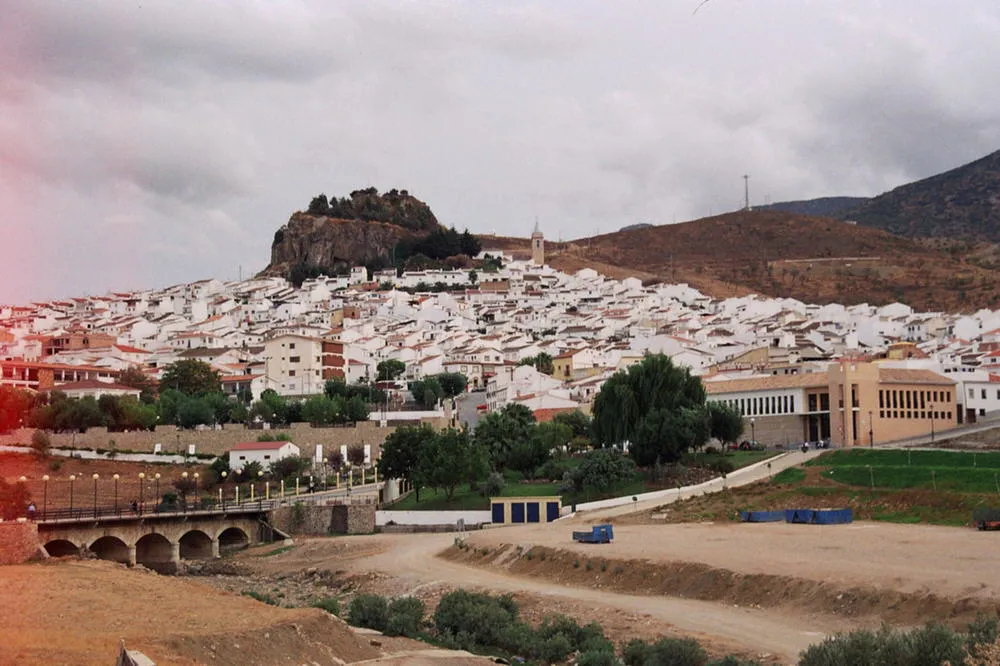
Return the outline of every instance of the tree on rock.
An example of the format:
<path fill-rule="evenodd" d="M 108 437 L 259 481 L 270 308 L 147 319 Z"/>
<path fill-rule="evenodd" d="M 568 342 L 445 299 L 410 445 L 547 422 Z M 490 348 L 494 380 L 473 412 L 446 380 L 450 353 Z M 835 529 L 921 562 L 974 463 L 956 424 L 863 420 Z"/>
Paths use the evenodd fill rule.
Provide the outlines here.
<path fill-rule="evenodd" d="M 710 419 L 705 405 L 706 395 L 700 380 L 690 374 L 689 369 L 676 366 L 665 354 L 647 356 L 642 362 L 615 374 L 606 382 L 594 401 L 593 414 L 593 432 L 597 446 L 609 446 L 630 443 L 630 451 L 634 460 L 640 465 L 651 465 L 659 455 L 663 462 L 676 460 L 688 448 L 700 446 L 708 438 Z"/>

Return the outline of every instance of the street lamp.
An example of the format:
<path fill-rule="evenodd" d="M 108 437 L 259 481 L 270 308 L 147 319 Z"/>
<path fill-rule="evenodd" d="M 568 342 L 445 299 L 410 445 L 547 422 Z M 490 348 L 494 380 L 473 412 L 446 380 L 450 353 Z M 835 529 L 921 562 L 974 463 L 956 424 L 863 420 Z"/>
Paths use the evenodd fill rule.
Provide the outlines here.
<path fill-rule="evenodd" d="M 870 448 L 874 448 L 873 437 L 873 411 L 870 409 L 868 413 L 869 417 L 869 430 Z"/>
<path fill-rule="evenodd" d="M 76 476 L 72 474 L 69 475 L 70 487 L 70 515 L 72 518 L 73 509 L 74 487 L 74 483 Z"/>
<path fill-rule="evenodd" d="M 43 484 L 43 507 L 42 518 L 43 522 L 46 518 L 47 510 L 47 488 L 50 477 L 47 474 L 42 476 Z"/>
<path fill-rule="evenodd" d="M 182 496 L 182 504 L 183 502 L 182 510 L 186 512 L 187 504 L 187 497 L 186 499 L 187 489 L 186 482 L 189 476 L 188 471 L 184 471 L 181 473 L 182 483 L 180 484 L 180 488 Z"/>
<path fill-rule="evenodd" d="M 751 439 L 752 439 L 754 443 L 756 443 L 755 430 L 755 418 L 751 418 L 750 420 L 751 430 Z"/>
<path fill-rule="evenodd" d="M 145 476 L 144 472 L 140 472 L 138 475 L 140 482 L 140 493 L 139 504 L 137 508 L 137 513 L 141 515 L 142 510 L 144 503 L 144 482 Z"/>
<path fill-rule="evenodd" d="M 159 487 L 160 482 L 161 474 L 157 472 L 154 476 L 155 481 L 156 499 L 156 505 L 157 511 L 161 500 L 160 489 L 160 485 Z"/>
<path fill-rule="evenodd" d="M 228 472 L 222 471 L 220 475 L 219 500 L 220 505 L 224 508 L 223 486 L 228 475 Z"/>
<path fill-rule="evenodd" d="M 114 486 L 114 505 L 115 513 L 118 514 L 118 487 L 119 473 L 113 474 Z"/>
<path fill-rule="evenodd" d="M 94 516 L 96 519 L 97 515 L 97 487 L 99 476 L 96 472 L 92 474 L 92 478 L 94 482 L 93 506 Z"/>
<path fill-rule="evenodd" d="M 198 472 L 193 472 L 193 483 L 196 499 L 196 507 L 197 509 L 198 500 L 200 496 L 199 489 L 199 476 L 200 476 Z"/>

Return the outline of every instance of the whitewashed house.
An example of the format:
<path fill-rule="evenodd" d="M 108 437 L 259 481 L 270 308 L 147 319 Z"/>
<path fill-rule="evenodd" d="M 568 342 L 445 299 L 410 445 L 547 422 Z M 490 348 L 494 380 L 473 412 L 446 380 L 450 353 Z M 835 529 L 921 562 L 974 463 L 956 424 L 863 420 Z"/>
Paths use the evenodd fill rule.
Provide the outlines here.
<path fill-rule="evenodd" d="M 250 462 L 259 462 L 266 471 L 273 463 L 287 457 L 300 455 L 300 448 L 293 443 L 287 442 L 245 442 L 237 444 L 228 452 L 230 469 L 234 472 L 240 470 Z"/>

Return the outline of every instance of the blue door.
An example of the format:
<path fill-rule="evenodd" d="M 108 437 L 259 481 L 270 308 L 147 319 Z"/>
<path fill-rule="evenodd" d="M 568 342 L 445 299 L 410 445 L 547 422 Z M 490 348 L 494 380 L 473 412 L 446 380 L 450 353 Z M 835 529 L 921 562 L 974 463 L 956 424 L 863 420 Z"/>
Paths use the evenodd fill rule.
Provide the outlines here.
<path fill-rule="evenodd" d="M 525 523 L 525 507 L 524 503 L 511 503 L 511 523 Z"/>
<path fill-rule="evenodd" d="M 560 511 L 558 502 L 546 502 L 546 518 L 547 522 L 551 522 L 557 520 L 559 516 Z"/>
<path fill-rule="evenodd" d="M 505 521 L 505 512 L 503 503 L 492 503 L 492 522 L 495 524 L 503 524 Z"/>
<path fill-rule="evenodd" d="M 527 523 L 536 523 L 540 522 L 540 502 L 535 501 L 526 503 L 527 513 Z"/>

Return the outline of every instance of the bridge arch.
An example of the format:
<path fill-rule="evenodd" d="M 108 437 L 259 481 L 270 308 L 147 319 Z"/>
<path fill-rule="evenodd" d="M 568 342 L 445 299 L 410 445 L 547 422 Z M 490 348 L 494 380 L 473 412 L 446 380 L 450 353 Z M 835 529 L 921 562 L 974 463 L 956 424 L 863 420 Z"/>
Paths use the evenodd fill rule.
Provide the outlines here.
<path fill-rule="evenodd" d="M 89 550 L 100 559 L 129 564 L 129 547 L 124 541 L 117 537 L 111 536 L 104 536 L 97 539 L 89 545 Z"/>
<path fill-rule="evenodd" d="M 80 551 L 80 547 L 76 544 L 66 539 L 56 539 L 45 543 L 44 547 L 49 556 L 54 557 L 62 557 L 79 555 Z"/>
<path fill-rule="evenodd" d="M 135 562 L 140 564 L 156 570 L 158 565 L 166 565 L 173 562 L 173 545 L 164 535 L 157 533 L 149 533 L 138 539 L 135 545 Z"/>
<path fill-rule="evenodd" d="M 204 532 L 200 530 L 190 530 L 179 538 L 179 555 L 182 560 L 199 559 L 209 559 L 213 556 L 212 541 L 210 537 Z"/>
<path fill-rule="evenodd" d="M 245 531 L 238 527 L 230 527 L 221 531 L 218 537 L 219 547 L 220 554 L 244 549 L 248 547 L 250 543 L 249 535 Z"/>

